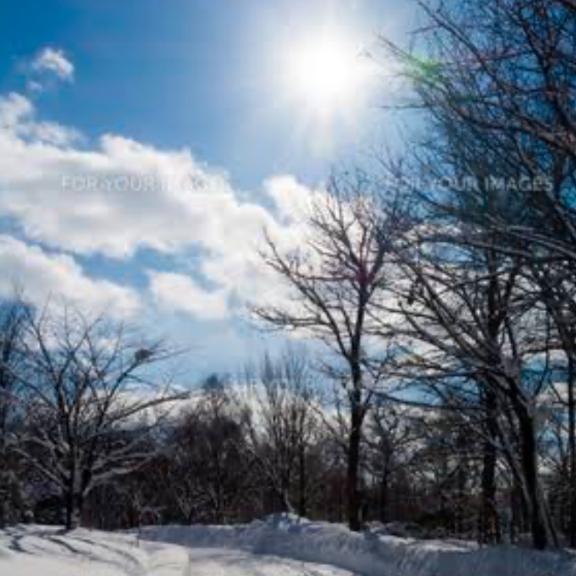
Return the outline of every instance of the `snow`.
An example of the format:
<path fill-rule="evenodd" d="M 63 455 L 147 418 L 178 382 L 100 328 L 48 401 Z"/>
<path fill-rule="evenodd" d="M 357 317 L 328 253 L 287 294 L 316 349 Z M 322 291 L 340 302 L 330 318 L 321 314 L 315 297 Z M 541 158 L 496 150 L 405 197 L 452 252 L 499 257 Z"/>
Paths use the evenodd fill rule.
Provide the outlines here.
<path fill-rule="evenodd" d="M 355 576 L 350 572 L 329 566 L 266 555 L 259 555 L 236 549 L 199 548 L 190 553 L 190 562 L 185 576 L 218 576 L 222 575 L 245 576 L 260 576 L 264 575 L 285 576 Z"/>
<path fill-rule="evenodd" d="M 38 526 L 20 527 L 0 531 L 0 576 L 225 576 L 260 576 L 271 574 L 279 576 L 354 576 L 351 572 L 332 567 L 267 555 L 262 555 L 239 549 L 199 548 L 192 550 L 177 545 L 155 542 L 140 541 L 136 535 L 107 533 L 80 529 L 65 535 L 58 528 Z"/>
<path fill-rule="evenodd" d="M 143 574 L 142 567 L 146 565 L 148 558 L 147 554 L 136 546 L 134 538 L 94 532 L 86 530 L 77 530 L 72 534 L 65 536 L 59 528 L 39 526 L 17 526 L 0 532 L 0 576 L 119 576 Z"/>
<path fill-rule="evenodd" d="M 268 554 L 338 567 L 365 576 L 477 576 L 576 576 L 576 556 L 563 552 L 541 552 L 509 546 L 481 547 L 471 542 L 444 540 L 429 540 L 425 541 L 379 534 L 375 532 L 353 533 L 342 525 L 308 521 L 292 515 L 280 515 L 245 525 L 227 526 L 168 526 L 141 528 L 140 537 L 147 540 L 177 543 L 191 549 L 215 547 L 221 549 L 244 550 L 256 554 Z"/>
<path fill-rule="evenodd" d="M 342 525 L 314 522 L 288 515 L 281 515 L 244 525 L 228 526 L 159 526 L 121 533 L 110 533 L 81 529 L 65 534 L 59 528 L 42 526 L 19 526 L 0 531 L 0 576 L 267 576 L 508 576 L 576 576 L 576 556 L 567 552 L 541 552 L 511 547 L 482 547 L 470 542 L 442 540 L 426 541 L 391 536 L 372 531 L 361 534 L 351 533 Z"/>

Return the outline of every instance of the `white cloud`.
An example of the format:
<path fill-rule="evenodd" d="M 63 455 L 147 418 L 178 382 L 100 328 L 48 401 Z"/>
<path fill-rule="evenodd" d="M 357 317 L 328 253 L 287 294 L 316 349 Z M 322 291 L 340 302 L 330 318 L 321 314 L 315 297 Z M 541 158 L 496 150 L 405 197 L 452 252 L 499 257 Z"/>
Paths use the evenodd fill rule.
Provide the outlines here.
<path fill-rule="evenodd" d="M 82 255 L 102 254 L 117 259 L 127 259 L 143 248 L 184 257 L 193 249 L 198 267 L 194 270 L 217 288 L 217 296 L 204 294 L 194 282 L 178 282 L 179 292 L 187 292 L 206 304 L 204 317 L 218 318 L 226 315 L 225 293 L 231 303 L 277 298 L 281 290 L 277 280 L 264 268 L 259 253 L 265 228 L 285 246 L 301 244 L 303 229 L 302 212 L 312 191 L 287 176 L 272 178 L 264 183 L 264 190 L 274 202 L 276 209 L 271 211 L 254 202 L 240 200 L 225 174 L 198 162 L 188 150 L 163 150 L 117 135 L 104 135 L 90 148 L 76 146 L 79 136 L 75 130 L 61 125 L 39 121 L 31 101 L 17 93 L 0 98 L 0 215 L 12 217 L 26 237 L 52 248 Z M 157 301 L 166 305 L 171 297 L 175 307 L 197 315 L 203 313 L 192 304 L 185 305 L 177 289 L 171 293 L 167 288 L 175 277 L 151 276 L 151 287 Z"/>
<path fill-rule="evenodd" d="M 18 130 L 18 125 L 33 115 L 34 109 L 32 103 L 22 95 L 15 93 L 11 93 L 4 97 L 0 97 L 0 127 L 5 130 Z"/>
<path fill-rule="evenodd" d="M 61 80 L 72 81 L 74 74 L 74 64 L 69 60 L 61 49 L 47 47 L 42 49 L 33 61 L 31 67 L 34 72 L 47 72 L 53 74 Z"/>
<path fill-rule="evenodd" d="M 107 135 L 101 137 L 96 148 L 90 150 L 69 148 L 71 141 L 63 136 L 56 142 L 46 142 L 46 134 L 67 133 L 68 128 L 35 122 L 30 102 L 21 96 L 12 95 L 0 102 L 0 212 L 18 219 L 27 236 L 50 245 L 83 254 L 99 253 L 118 258 L 129 257 L 139 248 L 145 247 L 164 252 L 175 252 L 187 246 L 199 245 L 209 250 L 219 250 L 232 244 L 236 250 L 243 249 L 257 237 L 265 225 L 273 225 L 271 217 L 261 206 L 251 203 L 240 203 L 225 176 L 198 163 L 187 150 L 162 151 L 121 136 Z"/>
<path fill-rule="evenodd" d="M 37 121 L 34 107 L 31 101 L 18 93 L 11 93 L 4 97 L 0 97 L 0 144 L 10 145 L 10 143 L 35 144 L 48 144 L 57 147 L 66 147 L 76 142 L 80 139 L 79 131 L 51 122 Z"/>
<path fill-rule="evenodd" d="M 159 305 L 170 310 L 189 314 L 200 319 L 210 320 L 223 319 L 228 315 L 227 301 L 227 294 L 225 290 L 208 291 L 199 286 L 191 277 L 176 273 L 164 273 L 149 271 L 151 293 Z"/>
<path fill-rule="evenodd" d="M 280 217 L 292 222 L 302 220 L 310 210 L 312 197 L 311 190 L 297 181 L 295 177 L 291 175 L 279 175 L 267 179 L 264 183 L 264 187 L 267 194 L 274 202 Z"/>
<path fill-rule="evenodd" d="M 0 296 L 5 297 L 13 297 L 15 288 L 21 287 L 24 291 L 24 297 L 38 305 L 43 305 L 51 297 L 62 297 L 68 302 L 81 305 L 83 309 L 98 313 L 105 311 L 120 315 L 131 315 L 139 308 L 139 299 L 135 292 L 109 281 L 90 279 L 72 257 L 62 254 L 50 254 L 35 246 L 31 246 L 11 236 L 4 234 L 0 236 L 0 268 L 2 272 L 0 279 Z"/>

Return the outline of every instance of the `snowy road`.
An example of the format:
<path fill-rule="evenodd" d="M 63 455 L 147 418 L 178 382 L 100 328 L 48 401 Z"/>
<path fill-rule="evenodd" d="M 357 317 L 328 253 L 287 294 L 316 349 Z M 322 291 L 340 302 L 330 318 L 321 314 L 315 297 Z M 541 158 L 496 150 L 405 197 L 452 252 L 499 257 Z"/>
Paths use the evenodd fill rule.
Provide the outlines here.
<path fill-rule="evenodd" d="M 21 527 L 0 531 L 0 576 L 269 576 L 352 576 L 350 572 L 326 565 L 303 562 L 274 556 L 254 554 L 247 551 L 225 548 L 187 548 L 177 545 L 152 542 L 138 542 L 134 536 L 82 530 L 65 535 L 52 527 Z"/>
<path fill-rule="evenodd" d="M 214 548 L 197 548 L 189 550 L 173 547 L 174 548 L 159 551 L 153 554 L 150 569 L 145 576 L 297 576 L 352 576 L 351 572 L 332 567 L 286 559 L 274 556 L 256 555 L 245 551 Z"/>

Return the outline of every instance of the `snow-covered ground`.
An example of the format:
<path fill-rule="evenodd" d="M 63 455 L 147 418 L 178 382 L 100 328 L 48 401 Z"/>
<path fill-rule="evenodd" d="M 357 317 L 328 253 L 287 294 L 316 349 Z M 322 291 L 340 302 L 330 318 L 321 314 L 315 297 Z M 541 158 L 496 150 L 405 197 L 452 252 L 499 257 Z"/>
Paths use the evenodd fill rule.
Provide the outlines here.
<path fill-rule="evenodd" d="M 512 547 L 482 547 L 470 542 L 443 540 L 419 540 L 382 535 L 375 532 L 352 533 L 342 525 L 310 521 L 292 516 L 277 516 L 246 525 L 230 526 L 168 526 L 144 528 L 140 533 L 141 538 L 157 541 L 177 543 L 192 549 L 212 547 L 263 553 L 294 559 L 331 565 L 364 576 L 576 576 L 576 556 L 563 552 L 540 552 Z"/>
<path fill-rule="evenodd" d="M 247 550 L 215 547 L 189 549 L 181 546 L 165 543 L 140 541 L 136 535 L 124 535 L 85 530 L 78 530 L 66 535 L 51 527 L 31 526 L 13 528 L 0 532 L 0 576 L 257 576 L 352 576 L 351 572 L 328 566 L 262 554 L 256 554 Z"/>
<path fill-rule="evenodd" d="M 380 535 L 373 532 L 355 535 L 342 526 L 283 516 L 249 524 L 230 527 L 212 526 L 176 526 L 150 527 L 127 533 L 108 533 L 81 529 L 65 535 L 55 527 L 21 526 L 0 531 L 0 576 L 428 576 L 576 576 L 576 557 L 568 553 L 543 553 L 510 547 L 481 548 L 471 543 L 452 541 L 423 541 Z"/>

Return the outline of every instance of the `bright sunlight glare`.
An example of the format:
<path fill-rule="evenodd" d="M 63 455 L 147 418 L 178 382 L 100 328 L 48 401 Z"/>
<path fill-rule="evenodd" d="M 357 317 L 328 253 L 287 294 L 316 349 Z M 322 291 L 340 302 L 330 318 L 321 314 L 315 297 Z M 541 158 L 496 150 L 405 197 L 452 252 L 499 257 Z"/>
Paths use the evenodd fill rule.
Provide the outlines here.
<path fill-rule="evenodd" d="M 298 41 L 288 47 L 285 65 L 285 83 L 290 95 L 312 112 L 326 117 L 343 112 L 347 112 L 361 101 L 371 76 L 373 68 L 368 58 L 352 41 L 333 33 Z"/>

